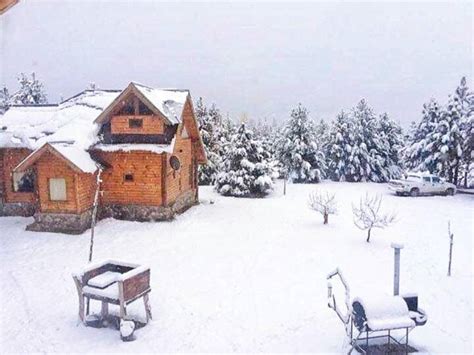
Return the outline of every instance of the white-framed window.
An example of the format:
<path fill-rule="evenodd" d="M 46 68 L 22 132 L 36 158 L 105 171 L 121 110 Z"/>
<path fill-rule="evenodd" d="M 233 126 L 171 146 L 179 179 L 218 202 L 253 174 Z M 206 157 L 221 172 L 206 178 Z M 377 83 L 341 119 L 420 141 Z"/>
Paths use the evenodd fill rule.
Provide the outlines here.
<path fill-rule="evenodd" d="M 13 172 L 12 178 L 13 182 L 13 191 L 16 192 L 34 192 L 35 184 L 35 176 L 33 171 L 29 170 L 30 171 L 22 172 Z"/>
<path fill-rule="evenodd" d="M 50 178 L 49 181 L 49 190 L 50 200 L 53 201 L 66 201 L 67 199 L 66 186 L 66 180 L 63 178 Z"/>

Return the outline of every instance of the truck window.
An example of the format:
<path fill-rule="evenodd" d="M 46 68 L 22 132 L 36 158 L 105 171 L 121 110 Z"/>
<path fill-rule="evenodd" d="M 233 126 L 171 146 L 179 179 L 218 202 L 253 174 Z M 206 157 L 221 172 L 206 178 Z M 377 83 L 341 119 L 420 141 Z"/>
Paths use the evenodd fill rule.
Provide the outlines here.
<path fill-rule="evenodd" d="M 432 177 L 432 182 L 435 183 L 440 183 L 440 178 L 438 177 Z"/>
<path fill-rule="evenodd" d="M 431 182 L 431 178 L 429 177 L 423 177 L 423 181 L 426 182 Z"/>

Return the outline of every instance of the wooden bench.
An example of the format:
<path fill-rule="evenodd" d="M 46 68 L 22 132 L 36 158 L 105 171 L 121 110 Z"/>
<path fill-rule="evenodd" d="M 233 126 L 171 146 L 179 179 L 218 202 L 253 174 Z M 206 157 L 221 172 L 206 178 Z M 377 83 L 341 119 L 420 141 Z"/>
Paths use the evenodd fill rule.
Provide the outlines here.
<path fill-rule="evenodd" d="M 150 268 L 143 266 L 112 260 L 108 260 L 95 264 L 90 264 L 79 273 L 72 275 L 77 289 L 79 300 L 79 318 L 84 323 L 87 315 L 89 315 L 89 306 L 91 298 L 102 302 L 101 312 L 101 316 L 104 320 L 108 315 L 108 305 L 112 304 L 120 306 L 120 318 L 123 320 L 127 319 L 127 305 L 140 298 L 143 297 L 147 322 L 152 319 L 151 308 L 149 303 L 150 283 Z"/>

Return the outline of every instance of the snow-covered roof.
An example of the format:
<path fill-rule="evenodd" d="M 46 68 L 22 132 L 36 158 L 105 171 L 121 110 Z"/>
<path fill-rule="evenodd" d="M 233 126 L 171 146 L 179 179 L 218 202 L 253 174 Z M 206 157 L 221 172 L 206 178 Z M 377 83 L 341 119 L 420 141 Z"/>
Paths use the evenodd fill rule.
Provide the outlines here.
<path fill-rule="evenodd" d="M 144 96 L 172 123 L 176 124 L 180 124 L 183 110 L 188 94 L 189 94 L 187 90 L 166 89 L 155 89 L 136 83 L 132 83 L 139 91 Z"/>
<path fill-rule="evenodd" d="M 96 123 L 102 123 L 109 118 L 110 113 L 116 105 L 130 93 L 134 93 L 156 114 L 161 114 L 171 124 L 180 124 L 182 117 L 183 109 L 189 94 L 188 90 L 153 88 L 149 87 L 133 82 L 131 82 L 115 99 L 95 120 Z"/>
<path fill-rule="evenodd" d="M 64 144 L 52 144 L 52 147 L 58 151 L 62 155 L 77 167 L 84 172 L 89 173 L 94 173 L 97 169 L 97 163 L 93 160 L 88 152 L 81 148 L 76 145 Z"/>
<path fill-rule="evenodd" d="M 122 151 L 120 152 L 142 151 L 146 151 L 155 153 L 159 154 L 164 152 L 168 153 L 172 153 L 174 148 L 175 138 L 173 138 L 170 144 L 125 144 L 127 143 L 121 144 L 98 144 L 93 147 L 94 150 L 98 150 L 108 152 L 115 152 Z"/>
<path fill-rule="evenodd" d="M 97 139 L 98 126 L 93 123 L 95 119 L 118 95 L 120 91 L 87 90 L 56 105 L 11 106 L 0 119 L 0 148 L 26 148 L 35 150 L 47 143 L 62 142 L 68 142 L 81 148 L 86 149 L 94 143 Z"/>
<path fill-rule="evenodd" d="M 34 151 L 18 164 L 14 169 L 21 171 L 25 170 L 37 161 L 42 155 L 44 153 L 48 151 L 63 158 L 76 169 L 77 169 L 85 173 L 94 173 L 98 168 L 98 164 L 93 160 L 88 152 L 75 144 L 61 143 L 45 143 L 44 145 Z"/>

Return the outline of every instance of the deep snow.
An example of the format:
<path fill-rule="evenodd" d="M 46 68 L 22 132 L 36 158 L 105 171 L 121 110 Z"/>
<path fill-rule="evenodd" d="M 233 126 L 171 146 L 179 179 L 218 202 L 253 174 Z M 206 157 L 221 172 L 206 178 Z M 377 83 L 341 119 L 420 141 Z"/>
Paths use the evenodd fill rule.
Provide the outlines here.
<path fill-rule="evenodd" d="M 77 236 L 23 231 L 32 218 L 0 218 L 0 294 L 2 306 L 0 312 L 0 352 L 38 351 L 85 352 L 237 352 L 344 352 L 344 328 L 334 312 L 327 307 L 326 275 L 337 267 L 341 268 L 351 288 L 351 296 L 380 292 L 389 295 L 392 291 L 393 254 L 392 241 L 405 244 L 401 254 L 401 293 L 418 292 L 420 305 L 429 315 L 428 323 L 410 333 L 410 344 L 423 351 L 442 353 L 470 353 L 472 349 L 472 246 L 474 197 L 467 195 L 410 198 L 391 195 L 385 184 L 341 183 L 324 182 L 316 185 L 288 185 L 288 196 L 282 196 L 282 185 L 266 199 L 241 199 L 219 196 L 207 187 L 200 189 L 201 205 L 192 208 L 171 222 L 145 223 L 104 220 L 97 225 L 94 261 L 111 258 L 151 265 L 152 287 L 150 298 L 154 320 L 146 327 L 136 332 L 137 341 L 123 343 L 117 330 L 87 328 L 77 323 L 77 296 L 71 273 L 80 270 L 87 263 L 89 232 Z M 366 192 L 383 194 L 385 210 L 397 212 L 397 222 L 385 230 L 374 230 L 370 243 L 365 243 L 365 233 L 353 226 L 351 207 Z M 308 194 L 318 188 L 336 192 L 339 203 L 339 214 L 329 218 L 329 225 L 323 225 L 321 216 L 308 208 Z M 446 228 L 449 219 L 454 236 L 452 277 L 446 277 L 449 240 Z M 132 312 L 144 318 L 143 304 L 139 302 L 132 307 Z"/>

